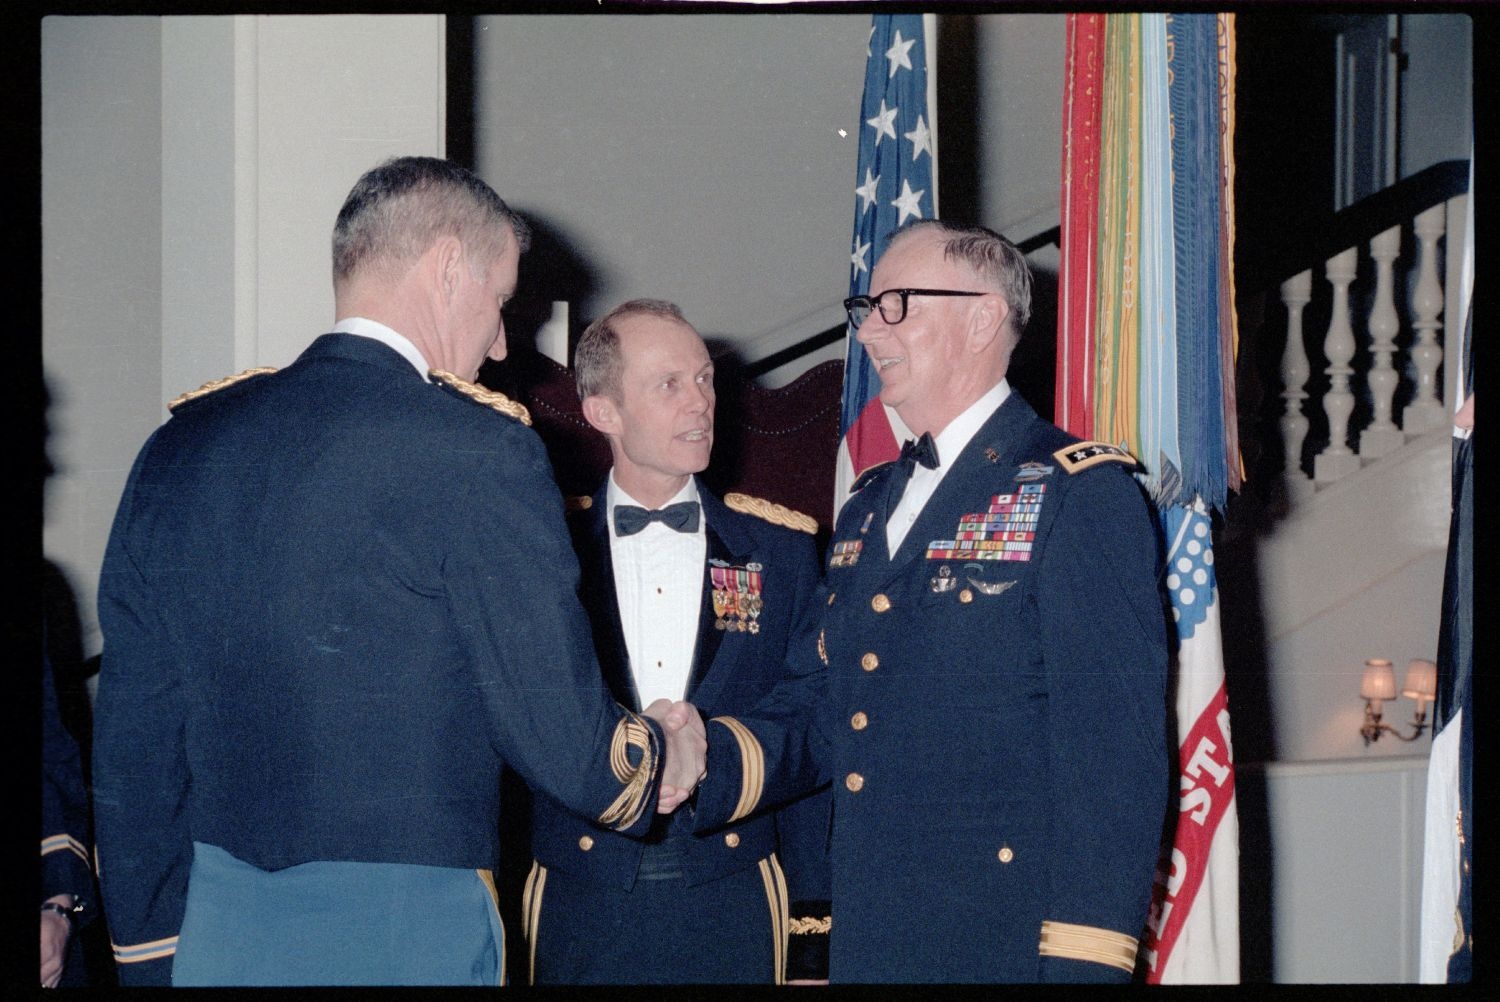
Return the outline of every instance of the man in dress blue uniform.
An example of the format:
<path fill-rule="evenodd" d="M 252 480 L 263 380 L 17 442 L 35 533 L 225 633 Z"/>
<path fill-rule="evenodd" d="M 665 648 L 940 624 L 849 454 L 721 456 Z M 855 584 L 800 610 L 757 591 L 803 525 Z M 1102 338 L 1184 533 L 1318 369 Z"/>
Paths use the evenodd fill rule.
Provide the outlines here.
<path fill-rule="evenodd" d="M 835 982 L 973 982 L 1128 981 L 1148 906 L 1171 783 L 1165 689 L 1167 650 L 1155 531 L 1129 455 L 1107 443 L 1080 442 L 1041 419 L 1006 383 L 1007 362 L 1030 313 L 1030 274 L 1017 248 L 992 231 L 924 221 L 898 233 L 872 273 L 871 294 L 846 301 L 859 340 L 882 377 L 881 397 L 921 439 L 904 447 L 902 460 L 865 473 L 840 514 L 830 550 L 818 656 L 827 669 L 819 754 L 833 779 L 831 980 Z M 751 749 L 709 721 L 709 777 L 696 795 L 700 825 L 722 816 L 753 774 L 758 788 L 790 789 L 777 759 L 795 748 L 797 719 L 757 712 L 738 720 L 760 743 Z M 747 767 L 764 748 L 767 764 Z"/>
<path fill-rule="evenodd" d="M 619 703 L 636 708 L 658 699 L 689 700 L 707 712 L 737 712 L 759 703 L 780 676 L 790 640 L 814 608 L 820 575 L 812 518 L 739 493 L 718 498 L 694 477 L 708 466 L 714 431 L 714 366 L 700 337 L 672 302 L 644 299 L 625 302 L 589 326 L 576 347 L 575 372 L 585 418 L 610 441 L 614 468 L 594 497 L 578 499 L 568 520 L 583 569 L 583 594 L 605 678 Z M 524 902 L 534 983 L 775 983 L 826 978 L 828 914 L 827 857 L 828 794 L 825 789 L 776 811 L 760 811 L 694 835 L 689 807 L 670 817 L 660 816 L 644 842 L 617 834 L 542 794 L 534 802 L 532 840 L 535 859 Z"/>
<path fill-rule="evenodd" d="M 94 770 L 99 870 L 116 957 L 124 984 L 500 984 L 505 960 L 493 884 L 502 762 L 577 811 L 616 831 L 645 832 L 655 812 L 680 804 L 698 773 L 687 728 L 665 735 L 655 719 L 616 705 L 599 679 L 558 491 L 524 408 L 470 384 L 483 358 L 504 356 L 502 306 L 513 293 L 527 229 L 486 184 L 461 167 L 433 158 L 397 158 L 358 180 L 340 212 L 332 240 L 337 323 L 286 369 L 215 382 L 180 399 L 137 457 L 115 519 L 101 576 L 100 615 L 105 641 L 97 707 Z"/>

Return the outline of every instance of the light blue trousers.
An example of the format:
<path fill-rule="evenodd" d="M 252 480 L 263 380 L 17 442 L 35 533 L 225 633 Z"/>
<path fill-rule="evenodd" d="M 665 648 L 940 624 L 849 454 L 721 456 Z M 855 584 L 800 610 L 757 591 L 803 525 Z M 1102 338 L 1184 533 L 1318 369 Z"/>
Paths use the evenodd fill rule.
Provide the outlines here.
<path fill-rule="evenodd" d="M 173 967 L 174 986 L 411 985 L 500 985 L 504 966 L 503 931 L 488 872 L 391 863 L 313 862 L 265 872 L 214 846 L 195 842 L 184 917 Z"/>

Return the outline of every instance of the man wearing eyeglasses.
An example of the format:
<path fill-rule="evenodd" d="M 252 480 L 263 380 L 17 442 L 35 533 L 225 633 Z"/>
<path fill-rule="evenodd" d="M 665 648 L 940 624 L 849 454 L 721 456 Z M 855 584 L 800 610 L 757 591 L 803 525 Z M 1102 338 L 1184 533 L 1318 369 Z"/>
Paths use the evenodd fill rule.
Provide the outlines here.
<path fill-rule="evenodd" d="M 882 381 L 880 396 L 917 436 L 897 461 L 863 473 L 840 514 L 829 553 L 818 656 L 827 667 L 820 717 L 833 784 L 831 980 L 835 982 L 1129 981 L 1148 907 L 1171 781 L 1164 709 L 1167 650 L 1154 529 L 1128 453 L 1106 443 L 1081 442 L 1040 418 L 1009 386 L 1005 372 L 1030 310 L 1031 274 L 1018 249 L 993 231 L 924 221 L 899 232 L 873 270 L 870 294 L 845 301 L 858 336 Z M 726 792 L 716 783 L 698 790 L 699 822 L 722 811 Z M 709 775 L 721 772 L 732 750 L 710 727 Z M 744 721 L 760 741 L 774 742 L 785 729 L 748 715 Z"/>
<path fill-rule="evenodd" d="M 739 493 L 718 497 L 697 478 L 709 465 L 715 418 L 714 364 L 701 338 L 674 303 L 639 298 L 619 305 L 589 326 L 577 345 L 575 369 L 584 418 L 609 440 L 613 464 L 605 485 L 571 505 L 569 525 L 582 569 L 581 596 L 588 611 L 603 674 L 614 698 L 628 708 L 689 699 L 726 736 L 738 727 L 732 716 L 756 704 L 782 676 L 788 647 L 815 610 L 820 577 L 812 518 Z M 782 983 L 826 978 L 828 913 L 827 869 L 828 793 L 824 789 L 771 812 L 749 795 L 723 825 L 695 835 L 691 807 L 660 817 L 643 840 L 620 835 L 539 792 L 533 808 L 532 849 L 536 861 L 526 885 L 524 904 L 533 984 Z"/>

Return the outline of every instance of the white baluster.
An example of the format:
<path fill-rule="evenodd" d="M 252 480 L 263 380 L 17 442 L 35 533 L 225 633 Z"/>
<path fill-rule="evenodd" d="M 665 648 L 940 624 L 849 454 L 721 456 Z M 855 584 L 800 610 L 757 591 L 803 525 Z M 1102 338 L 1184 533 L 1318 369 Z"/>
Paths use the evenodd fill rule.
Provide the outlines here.
<path fill-rule="evenodd" d="M 1442 325 L 1438 318 L 1444 306 L 1443 292 L 1438 277 L 1436 244 L 1445 228 L 1444 205 L 1440 203 L 1416 216 L 1414 227 L 1419 244 L 1419 275 L 1411 304 L 1416 315 L 1413 323 L 1416 339 L 1411 351 L 1416 381 L 1414 399 L 1404 408 L 1402 426 L 1407 434 L 1421 433 L 1442 426 L 1447 420 L 1436 392 L 1436 378 L 1443 354 L 1437 338 L 1437 331 Z"/>
<path fill-rule="evenodd" d="M 1349 419 L 1353 409 L 1354 399 L 1349 386 L 1350 364 L 1356 348 L 1350 321 L 1349 287 L 1355 277 L 1358 247 L 1352 247 L 1327 260 L 1326 276 L 1333 287 L 1332 313 L 1323 351 L 1330 362 L 1325 371 L 1330 376 L 1330 386 L 1322 404 L 1329 421 L 1330 442 L 1314 460 L 1314 480 L 1319 484 L 1331 483 L 1359 469 L 1359 460 L 1347 443 Z"/>
<path fill-rule="evenodd" d="M 1358 451 L 1361 459 L 1367 460 L 1388 454 L 1404 443 L 1404 437 L 1392 420 L 1392 404 L 1399 377 L 1392 363 L 1399 323 L 1393 297 L 1393 263 L 1400 251 L 1400 226 L 1394 226 L 1371 239 L 1370 249 L 1377 271 L 1376 290 L 1368 321 L 1372 341 L 1369 350 L 1372 357 L 1372 366 L 1368 375 L 1373 411 L 1371 424 L 1358 436 Z"/>
<path fill-rule="evenodd" d="M 1287 339 L 1282 362 L 1284 413 L 1280 420 L 1285 459 L 1285 480 L 1290 494 L 1297 496 L 1310 490 L 1312 483 L 1301 471 L 1302 449 L 1310 424 L 1301 407 L 1308 396 L 1305 387 L 1311 373 L 1303 341 L 1302 311 L 1310 300 L 1311 270 L 1306 270 L 1281 284 L 1281 298 L 1287 310 Z"/>

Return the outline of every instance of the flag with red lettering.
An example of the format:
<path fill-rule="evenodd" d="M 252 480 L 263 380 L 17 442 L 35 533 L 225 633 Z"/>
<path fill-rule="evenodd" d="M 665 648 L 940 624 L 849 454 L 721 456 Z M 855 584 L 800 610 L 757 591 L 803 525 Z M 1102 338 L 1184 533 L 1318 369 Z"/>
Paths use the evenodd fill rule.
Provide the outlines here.
<path fill-rule="evenodd" d="M 869 274 L 895 230 L 908 222 L 936 216 L 936 119 L 931 84 L 931 14 L 872 15 L 865 82 L 860 117 L 849 296 L 869 293 Z M 834 513 L 835 520 L 856 478 L 869 467 L 897 458 L 900 441 L 911 434 L 894 411 L 879 401 L 879 378 L 851 328 L 847 336 L 841 419 L 841 440 L 837 456 Z"/>
<path fill-rule="evenodd" d="M 1239 978 L 1238 876 L 1238 826 L 1235 796 L 1235 778 L 1222 650 L 1210 520 L 1201 499 L 1191 506 L 1169 506 L 1162 514 L 1168 547 L 1165 580 L 1178 640 L 1176 659 L 1176 718 L 1179 724 L 1179 810 L 1173 847 L 1158 878 L 1148 928 L 1141 947 L 1150 983 L 1237 983 Z"/>

